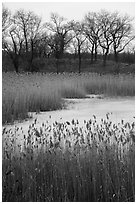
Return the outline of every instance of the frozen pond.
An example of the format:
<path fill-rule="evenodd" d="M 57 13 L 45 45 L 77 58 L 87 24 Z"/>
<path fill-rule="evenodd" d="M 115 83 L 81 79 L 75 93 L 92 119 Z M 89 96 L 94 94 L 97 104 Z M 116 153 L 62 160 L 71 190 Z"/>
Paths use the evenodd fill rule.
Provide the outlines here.
<path fill-rule="evenodd" d="M 25 121 L 21 123 L 16 123 L 13 125 L 7 125 L 6 127 L 7 133 L 3 135 L 3 141 L 4 143 L 4 138 L 11 137 L 15 134 L 14 140 L 17 142 L 15 143 L 21 145 L 24 139 L 24 135 L 28 135 L 29 126 L 33 123 L 36 118 L 37 120 L 35 127 L 39 130 L 37 131 L 41 130 L 39 129 L 42 125 L 42 123 L 46 124 L 52 128 L 54 126 L 52 126 L 55 121 L 60 122 L 72 121 L 72 119 L 80 121 L 79 122 L 79 126 L 83 128 L 84 122 L 84 120 L 89 121 L 87 120 L 93 119 L 93 115 L 97 116 L 96 117 L 97 123 L 101 123 L 101 118 L 106 119 L 106 114 L 108 113 L 112 113 L 110 116 L 110 120 L 114 123 L 118 123 L 122 120 L 124 120 L 124 122 L 132 122 L 136 119 L 134 119 L 135 113 L 135 101 L 134 97 L 130 98 L 129 97 L 121 98 L 105 98 L 94 96 L 90 96 L 90 98 L 80 99 L 65 99 L 66 103 L 66 109 L 53 111 L 44 112 L 39 114 L 33 113 L 33 118 L 27 121 Z M 16 129 L 18 129 L 17 133 Z"/>
<path fill-rule="evenodd" d="M 119 98 L 115 99 L 105 98 L 106 99 L 100 98 L 88 98 L 86 99 L 66 99 L 67 102 L 68 100 L 68 106 L 67 110 L 58 111 L 54 111 L 50 113 L 43 114 L 39 116 L 40 120 L 42 120 L 44 114 L 46 118 L 50 115 L 52 120 L 60 120 L 61 117 L 63 121 L 69 120 L 68 121 L 73 119 L 71 118 L 77 119 L 81 122 L 84 120 L 88 120 L 92 118 L 94 114 L 96 116 L 98 121 L 102 118 L 104 118 L 106 117 L 106 113 L 112 113 L 111 117 L 112 121 L 116 123 L 123 119 L 128 122 L 133 121 L 133 117 L 135 116 L 135 103 L 134 98 Z"/>
<path fill-rule="evenodd" d="M 25 121 L 21 123 L 16 123 L 13 125 L 9 125 L 6 127 L 12 128 L 16 125 L 17 127 L 21 127 L 25 130 L 26 129 L 28 130 L 29 125 L 37 118 L 37 126 L 39 126 L 44 122 L 49 121 L 49 125 L 56 121 L 60 122 L 71 121 L 74 119 L 79 120 L 80 123 L 83 123 L 84 120 L 88 120 L 93 118 L 93 115 L 95 115 L 97 119 L 98 123 L 99 122 L 101 118 L 106 118 L 106 115 L 108 112 L 113 114 L 109 118 L 115 123 L 117 123 L 123 120 L 126 122 L 130 122 L 134 121 L 135 111 L 135 97 L 109 98 L 95 97 L 93 96 L 89 98 L 79 99 L 65 99 L 67 105 L 66 109 L 53 111 L 42 112 L 39 114 L 33 113 L 33 118 L 27 121 Z"/>

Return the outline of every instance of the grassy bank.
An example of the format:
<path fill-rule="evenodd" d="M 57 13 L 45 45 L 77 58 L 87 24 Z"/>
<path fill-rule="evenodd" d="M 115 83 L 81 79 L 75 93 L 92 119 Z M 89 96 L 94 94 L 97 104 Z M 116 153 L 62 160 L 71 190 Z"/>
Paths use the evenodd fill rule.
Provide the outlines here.
<path fill-rule="evenodd" d="M 55 122 L 52 126 L 47 123 L 43 123 L 39 129 L 35 128 L 36 120 L 29 128 L 28 135 L 24 135 L 23 145 L 16 144 L 16 139 L 19 129 L 11 130 L 3 129 L 3 175 L 2 179 L 3 191 L 3 201 L 18 202 L 31 202 L 46 202 L 50 201 L 59 202 L 65 201 L 74 202 L 89 202 L 93 201 L 104 202 L 131 202 L 135 201 L 135 126 L 134 122 L 130 124 L 122 121 L 117 125 L 113 124 L 109 119 L 109 114 L 106 119 L 102 119 L 102 124 L 97 124 L 96 117 L 88 121 L 84 121 L 82 128 L 78 126 L 79 121 L 75 121 L 62 123 Z"/>
<path fill-rule="evenodd" d="M 56 74 L 48 74 L 36 73 L 32 74 L 28 73 L 18 74 L 11 72 L 3 73 L 2 80 L 2 91 L 3 89 L 2 98 L 2 120 L 3 124 L 11 122 L 15 120 L 24 119 L 27 117 L 28 112 L 35 112 L 53 110 L 60 109 L 64 106 L 62 98 L 82 98 L 86 96 L 86 94 L 103 94 L 109 96 L 134 96 L 135 92 L 135 88 L 134 75 L 101 75 L 89 73 L 84 73 L 80 74 L 74 73 L 63 73 L 58 75 Z"/>

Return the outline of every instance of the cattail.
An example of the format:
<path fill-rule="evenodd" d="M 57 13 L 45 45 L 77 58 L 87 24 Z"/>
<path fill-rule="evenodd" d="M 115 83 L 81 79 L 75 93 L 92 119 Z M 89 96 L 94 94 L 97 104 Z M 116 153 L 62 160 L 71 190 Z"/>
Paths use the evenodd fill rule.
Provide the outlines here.
<path fill-rule="evenodd" d="M 67 125 L 70 125 L 70 122 L 66 121 Z"/>

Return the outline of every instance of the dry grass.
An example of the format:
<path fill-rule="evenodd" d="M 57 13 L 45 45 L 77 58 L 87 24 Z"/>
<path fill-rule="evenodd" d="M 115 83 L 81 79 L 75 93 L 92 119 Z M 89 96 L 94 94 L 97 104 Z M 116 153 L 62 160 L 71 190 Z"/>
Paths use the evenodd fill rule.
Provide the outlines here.
<path fill-rule="evenodd" d="M 36 128 L 36 120 L 29 128 L 26 135 L 21 128 L 9 129 L 3 127 L 3 172 L 2 179 L 3 201 L 17 202 L 26 201 L 46 202 L 51 201 L 86 201 L 97 201 L 101 202 L 114 201 L 135 201 L 135 126 L 134 122 L 125 124 L 122 120 L 118 125 L 112 123 L 109 119 L 109 114 L 107 114 L 107 118 L 102 120 L 101 124 L 97 124 L 96 117 L 88 121 L 83 121 L 83 127 L 79 127 L 79 121 L 67 121 L 63 123 L 56 122 L 51 125 L 47 123 L 43 123 L 40 128 Z M 102 94 L 113 97 L 120 96 L 134 96 L 135 88 L 133 75 L 100 75 L 88 73 L 78 74 L 71 74 L 65 73 L 57 75 L 55 74 L 18 74 L 12 73 L 3 73 L 3 88 L 2 117 L 3 124 L 28 117 L 28 112 L 52 110 L 63 108 L 64 103 L 62 98 L 81 98 L 90 93 L 95 94 Z M 24 135 L 24 139 L 22 143 L 17 144 L 17 139 L 20 135 L 20 131 Z"/>
<path fill-rule="evenodd" d="M 106 119 L 102 119 L 101 125 L 96 122 L 96 117 L 88 121 L 84 121 L 82 127 L 79 126 L 79 121 L 72 120 L 71 123 L 67 121 L 63 123 L 56 122 L 51 125 L 47 123 L 43 123 L 39 129 L 36 128 L 36 121 L 29 127 L 27 135 L 24 135 L 24 140 L 22 144 L 16 144 L 16 137 L 18 137 L 19 128 L 9 130 L 3 127 L 3 184 L 3 201 L 18 202 L 28 202 L 26 201 L 39 202 L 58 201 L 83 202 L 93 201 L 104 202 L 120 202 L 135 201 L 135 126 L 134 122 L 130 124 L 122 121 L 118 124 L 113 124 L 109 118 L 109 114 L 107 114 Z"/>
<path fill-rule="evenodd" d="M 65 73 L 57 75 L 58 74 L 44 74 L 38 73 L 32 74 L 26 73 L 22 74 L 18 74 L 11 72 L 7 73 L 3 73 L 3 78 L 2 87 L 3 91 L 2 96 L 3 94 L 2 103 L 2 118 L 3 124 L 13 122 L 14 120 L 25 119 L 29 112 L 35 112 L 53 110 L 63 108 L 64 104 L 62 98 L 82 98 L 86 96 L 86 94 L 103 94 L 109 96 L 134 96 L 135 92 L 134 79 L 134 75 L 101 75 L 89 73 L 76 74 L 72 73 Z"/>

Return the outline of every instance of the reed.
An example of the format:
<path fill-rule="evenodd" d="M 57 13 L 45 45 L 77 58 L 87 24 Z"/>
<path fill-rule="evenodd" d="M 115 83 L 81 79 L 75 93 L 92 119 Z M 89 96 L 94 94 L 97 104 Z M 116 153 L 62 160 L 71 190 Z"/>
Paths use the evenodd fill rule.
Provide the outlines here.
<path fill-rule="evenodd" d="M 3 202 L 30 202 L 28 201 L 37 202 L 68 202 L 92 202 L 90 201 L 99 202 L 126 202 L 135 201 L 135 123 L 126 123 L 123 121 L 115 125 L 109 118 L 109 114 L 107 114 L 105 119 L 101 119 L 101 123 L 97 123 L 96 116 L 88 121 L 83 121 L 83 126 L 79 126 L 79 121 L 74 120 L 63 122 L 65 123 L 55 122 L 50 125 L 45 121 L 38 129 L 36 125 L 36 119 L 29 128 L 28 134 L 24 135 L 24 139 L 22 143 L 17 144 L 17 138 L 21 128 L 16 127 L 13 129 L 3 128 L 3 162 L 2 176 Z"/>
<path fill-rule="evenodd" d="M 28 116 L 28 112 L 36 112 L 53 110 L 60 109 L 64 107 L 64 103 L 62 98 L 81 98 L 86 97 L 86 94 L 103 94 L 106 96 L 114 97 L 121 96 L 135 96 L 135 86 L 134 75 L 101 75 L 89 73 L 84 73 L 80 74 L 74 73 L 50 74 L 46 74 L 38 73 L 32 74 L 28 73 L 18 74 L 11 72 L 7 73 L 3 73 L 2 82 L 2 120 L 3 124 L 8 123 L 14 122 L 16 120 L 24 119 Z"/>

